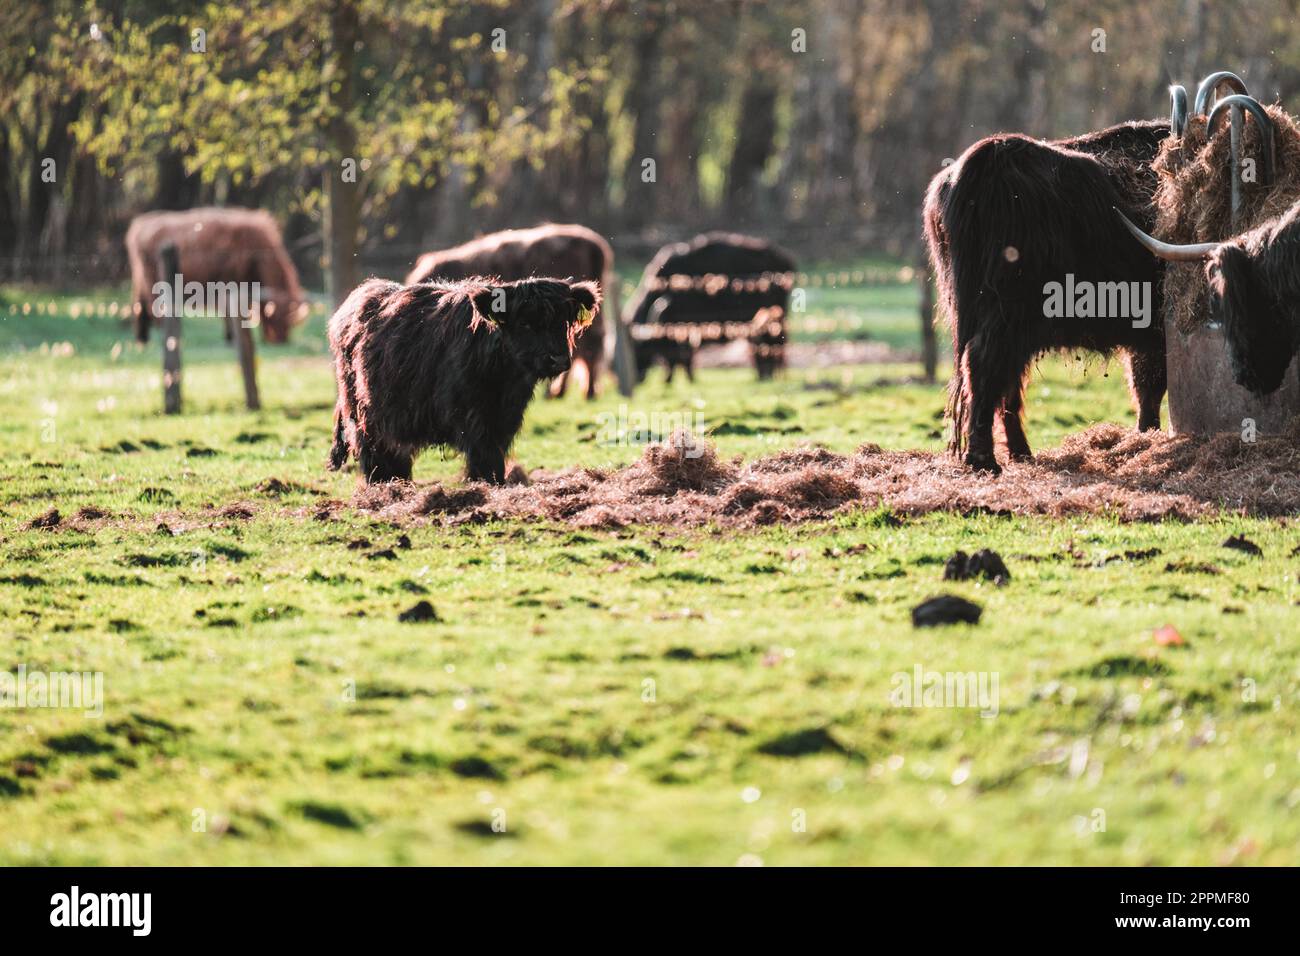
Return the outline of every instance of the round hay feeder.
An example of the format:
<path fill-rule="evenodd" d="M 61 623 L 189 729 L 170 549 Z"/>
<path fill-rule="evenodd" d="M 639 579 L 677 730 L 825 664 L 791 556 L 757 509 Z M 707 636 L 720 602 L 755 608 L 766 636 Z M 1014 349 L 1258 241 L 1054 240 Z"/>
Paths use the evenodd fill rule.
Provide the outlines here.
<path fill-rule="evenodd" d="M 1266 396 L 1257 396 L 1234 382 L 1222 329 L 1207 324 L 1185 334 L 1174 322 L 1166 320 L 1169 427 L 1171 434 L 1209 435 L 1224 432 L 1240 432 L 1244 435 L 1275 436 L 1282 433 L 1292 419 L 1300 414 L 1300 360 L 1293 360 L 1278 390 Z"/>
<path fill-rule="evenodd" d="M 1154 165 L 1161 179 L 1155 198 L 1157 209 L 1156 234 L 1164 241 L 1181 245 L 1220 243 L 1280 216 L 1300 199 L 1300 130 L 1291 116 L 1277 106 L 1262 107 L 1245 93 L 1245 85 L 1230 72 L 1210 74 L 1197 91 L 1193 115 L 1186 115 L 1186 91 L 1173 87 L 1173 134 L 1165 143 Z M 1223 331 L 1211 318 L 1209 282 L 1203 262 L 1174 262 L 1167 268 L 1163 285 L 1170 432 L 1205 435 L 1234 431 L 1250 437 L 1280 434 L 1300 411 L 1300 362 L 1293 361 L 1276 392 L 1261 397 L 1236 384 Z M 1212 102 L 1221 87 L 1233 94 Z"/>

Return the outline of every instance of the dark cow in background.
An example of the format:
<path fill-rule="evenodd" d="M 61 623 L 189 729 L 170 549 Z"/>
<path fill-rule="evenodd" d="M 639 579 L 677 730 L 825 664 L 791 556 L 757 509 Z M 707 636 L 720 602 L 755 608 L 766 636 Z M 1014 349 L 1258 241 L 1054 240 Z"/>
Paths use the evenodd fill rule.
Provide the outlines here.
<path fill-rule="evenodd" d="M 1129 381 L 1141 430 L 1157 428 L 1167 382 L 1161 292 L 1163 265 L 1144 254 L 1114 213 L 1117 207 L 1150 229 L 1156 216 L 1152 200 L 1158 182 L 1152 164 L 1171 127 L 1170 122 L 1131 122 L 1071 139 L 1046 142 L 1018 135 L 998 135 L 978 142 L 931 181 L 924 207 L 924 222 L 930 257 L 953 336 L 954 375 L 950 385 L 949 414 L 954 430 L 951 447 L 973 467 L 998 473 L 992 432 L 995 415 L 1001 418 L 1012 460 L 1027 460 L 1031 455 L 1021 418 L 1025 372 L 1035 355 L 1048 350 L 1077 348 L 1106 353 L 1120 348 L 1127 353 Z M 1149 324 L 1138 328 L 1130 318 L 1049 318 L 1045 313 L 1046 284 L 1067 282 L 1068 275 L 1077 283 L 1149 283 Z"/>
<path fill-rule="evenodd" d="M 407 284 L 436 280 L 457 280 L 480 276 L 493 277 L 508 281 L 539 277 L 555 277 L 598 282 L 609 303 L 608 310 L 617 318 L 618 312 L 613 252 L 608 242 L 596 232 L 579 225 L 548 224 L 528 229 L 504 231 L 483 236 L 459 246 L 421 256 L 406 280 Z M 595 398 L 605 353 L 605 325 L 602 308 L 578 339 L 575 364 L 580 363 L 586 371 L 585 394 L 588 399 Z M 553 382 L 551 394 L 558 397 L 567 389 L 568 373 Z"/>
<path fill-rule="evenodd" d="M 784 366 L 785 331 L 795 262 L 787 252 L 762 239 L 717 231 L 697 237 L 690 242 L 664 245 L 647 267 L 624 316 L 635 343 L 637 373 L 640 380 L 657 360 L 666 364 L 670 381 L 675 367 L 681 365 L 692 381 L 694 355 L 698 346 L 743 338 L 751 342 L 758 377 L 767 379 Z"/>
<path fill-rule="evenodd" d="M 327 465 L 333 470 L 341 469 L 350 455 L 358 459 L 362 482 L 410 480 L 413 457 L 424 447 L 446 445 L 466 454 L 468 479 L 503 483 L 507 452 L 521 426 L 525 410 L 538 382 L 569 370 L 577 338 L 601 304 L 596 283 L 535 279 L 501 283 L 477 278 L 459 282 L 404 285 L 372 278 L 355 289 L 329 320 L 329 341 L 336 361 L 337 399 L 333 445 Z"/>
<path fill-rule="evenodd" d="M 308 308 L 296 270 L 286 250 L 276 221 L 266 211 L 233 207 L 204 207 L 181 211 L 156 211 L 134 217 L 128 228 L 125 242 L 132 275 L 132 296 L 137 340 L 147 342 L 152 321 L 153 287 L 159 281 L 173 282 L 173 277 L 158 275 L 159 251 L 166 242 L 174 243 L 185 283 L 260 283 L 260 324 L 264 342 L 275 344 L 287 342 L 291 329 L 306 318 Z"/>
<path fill-rule="evenodd" d="M 1221 322 L 1236 383 L 1259 395 L 1277 391 L 1300 348 L 1300 204 L 1278 219 L 1219 247 L 1211 253 L 1207 271 L 1211 293 L 1211 316 Z"/>

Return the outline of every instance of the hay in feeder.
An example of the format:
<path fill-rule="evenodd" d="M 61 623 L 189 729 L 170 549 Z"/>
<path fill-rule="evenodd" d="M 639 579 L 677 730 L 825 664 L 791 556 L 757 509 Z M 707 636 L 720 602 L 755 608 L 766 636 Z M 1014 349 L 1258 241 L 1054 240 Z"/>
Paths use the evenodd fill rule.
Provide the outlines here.
<path fill-rule="evenodd" d="M 1207 117 L 1199 115 L 1190 116 L 1183 136 L 1166 138 L 1153 165 L 1160 178 L 1155 198 L 1157 213 L 1155 235 L 1164 241 L 1180 244 L 1221 241 L 1245 232 L 1287 211 L 1300 197 L 1300 129 L 1295 120 L 1278 105 L 1264 107 L 1274 124 L 1277 162 L 1273 183 L 1249 182 L 1241 183 L 1241 212 L 1235 229 L 1232 224 L 1230 139 L 1228 122 L 1221 122 L 1213 140 L 1207 142 Z M 1165 315 L 1186 335 L 1204 325 L 1208 318 L 1208 290 L 1203 263 L 1168 263 L 1163 284 Z M 1263 148 L 1259 124 L 1249 117 L 1243 124 L 1241 157 L 1255 159 L 1257 173 L 1263 173 Z"/>

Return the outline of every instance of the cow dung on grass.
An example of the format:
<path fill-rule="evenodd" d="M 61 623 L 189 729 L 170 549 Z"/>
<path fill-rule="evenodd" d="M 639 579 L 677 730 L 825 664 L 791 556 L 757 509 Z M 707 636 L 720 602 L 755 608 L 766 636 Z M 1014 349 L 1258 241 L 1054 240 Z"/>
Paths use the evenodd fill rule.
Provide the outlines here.
<path fill-rule="evenodd" d="M 959 550 L 947 561 L 944 568 L 943 579 L 961 581 L 981 577 L 991 581 L 999 586 L 1005 585 L 1010 579 L 1011 575 L 1001 557 L 994 550 L 982 549 L 971 555 Z"/>
<path fill-rule="evenodd" d="M 980 606 L 963 598 L 953 595 L 941 595 L 929 599 L 916 606 L 911 613 L 914 627 L 929 627 L 960 623 L 978 624 L 982 613 Z"/>
<path fill-rule="evenodd" d="M 398 617 L 399 622 L 409 623 L 439 622 L 440 618 L 431 603 L 426 600 L 421 600 L 411 607 L 400 613 Z"/>

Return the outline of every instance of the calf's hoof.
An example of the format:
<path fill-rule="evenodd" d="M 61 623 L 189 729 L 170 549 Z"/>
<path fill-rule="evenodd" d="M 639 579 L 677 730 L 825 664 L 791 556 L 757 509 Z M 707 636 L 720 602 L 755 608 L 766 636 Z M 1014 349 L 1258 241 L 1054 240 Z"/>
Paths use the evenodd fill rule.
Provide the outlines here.
<path fill-rule="evenodd" d="M 984 454 L 968 453 L 965 458 L 965 464 L 973 471 L 991 474 L 995 477 L 1001 474 L 1001 468 L 992 454 Z"/>

